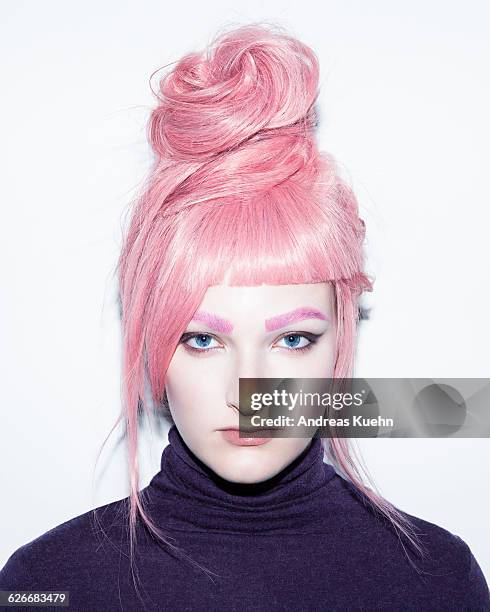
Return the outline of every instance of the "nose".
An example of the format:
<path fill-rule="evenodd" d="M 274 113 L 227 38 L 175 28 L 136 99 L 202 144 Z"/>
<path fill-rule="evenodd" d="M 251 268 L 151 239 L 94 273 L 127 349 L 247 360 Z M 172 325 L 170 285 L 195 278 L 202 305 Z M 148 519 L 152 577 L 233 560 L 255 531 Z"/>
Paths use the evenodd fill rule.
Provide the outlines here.
<path fill-rule="evenodd" d="M 233 360 L 227 373 L 226 396 L 226 404 L 244 415 L 249 415 L 254 412 L 242 401 L 242 405 L 240 405 L 240 396 L 239 392 L 240 388 L 239 381 L 240 378 L 260 378 L 262 369 L 260 362 L 256 355 L 252 354 L 246 355 L 239 355 Z M 247 390 L 246 386 L 242 380 L 242 393 Z"/>

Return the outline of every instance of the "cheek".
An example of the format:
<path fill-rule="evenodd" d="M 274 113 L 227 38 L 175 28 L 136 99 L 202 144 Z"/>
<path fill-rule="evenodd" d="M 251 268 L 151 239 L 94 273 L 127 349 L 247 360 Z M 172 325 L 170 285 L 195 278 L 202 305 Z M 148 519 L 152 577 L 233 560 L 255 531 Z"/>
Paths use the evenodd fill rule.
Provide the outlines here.
<path fill-rule="evenodd" d="M 184 353 L 184 349 L 179 349 L 175 354 L 168 368 L 166 376 L 166 390 L 170 408 L 172 415 L 179 414 L 192 419 L 202 419 L 209 412 L 211 405 L 215 405 L 219 392 L 218 384 L 219 378 L 216 368 L 212 368 L 211 359 L 190 356 Z"/>
<path fill-rule="evenodd" d="M 320 346 L 317 354 L 312 356 L 313 358 L 310 364 L 311 372 L 310 377 L 315 378 L 328 378 L 332 377 L 335 364 L 336 354 L 336 343 L 335 336 L 331 335 L 325 343 Z"/>

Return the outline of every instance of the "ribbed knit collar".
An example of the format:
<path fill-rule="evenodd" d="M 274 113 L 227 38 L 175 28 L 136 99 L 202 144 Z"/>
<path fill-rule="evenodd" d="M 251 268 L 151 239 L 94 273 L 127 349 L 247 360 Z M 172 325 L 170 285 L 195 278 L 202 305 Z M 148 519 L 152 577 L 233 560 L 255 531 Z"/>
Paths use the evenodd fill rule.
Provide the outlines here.
<path fill-rule="evenodd" d="M 145 491 L 148 497 L 150 515 L 159 527 L 179 530 L 236 533 L 261 533 L 308 532 L 326 519 L 325 513 L 327 494 L 327 484 L 335 474 L 334 468 L 323 461 L 323 448 L 320 438 L 314 438 L 305 450 L 290 464 L 275 476 L 261 483 L 253 484 L 237 484 L 223 479 L 196 457 L 184 442 L 174 424 L 168 432 L 169 443 L 162 452 L 160 471 L 153 477 Z"/>

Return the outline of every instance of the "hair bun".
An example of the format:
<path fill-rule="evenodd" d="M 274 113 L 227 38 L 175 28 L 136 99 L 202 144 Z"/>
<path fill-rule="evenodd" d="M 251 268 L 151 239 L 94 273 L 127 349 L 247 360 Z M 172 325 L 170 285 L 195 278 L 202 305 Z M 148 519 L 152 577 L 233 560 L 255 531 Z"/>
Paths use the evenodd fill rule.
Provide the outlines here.
<path fill-rule="evenodd" d="M 159 156 L 179 160 L 200 161 L 236 146 L 261 130 L 291 125 L 302 120 L 311 128 L 316 119 L 311 109 L 317 95 L 319 68 L 317 57 L 310 48 L 294 38 L 270 28 L 255 25 L 242 27 L 216 37 L 205 51 L 187 54 L 177 64 L 174 69 L 160 80 L 158 97 L 160 104 L 152 111 L 148 127 L 150 144 Z"/>

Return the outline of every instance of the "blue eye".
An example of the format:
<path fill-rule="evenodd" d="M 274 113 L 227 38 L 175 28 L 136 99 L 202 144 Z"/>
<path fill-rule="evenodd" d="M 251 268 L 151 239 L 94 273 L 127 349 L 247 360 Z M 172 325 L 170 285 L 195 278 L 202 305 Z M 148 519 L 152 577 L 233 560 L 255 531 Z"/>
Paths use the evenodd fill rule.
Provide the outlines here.
<path fill-rule="evenodd" d="M 196 333 L 189 332 L 182 335 L 180 342 L 186 349 L 196 355 L 203 355 L 217 349 L 222 345 L 211 334 L 205 333 Z M 309 332 L 305 333 L 290 333 L 286 334 L 277 340 L 275 345 L 291 353 L 297 353 L 310 350 L 322 334 L 316 334 Z M 285 341 L 286 345 L 278 346 L 277 342 Z M 211 344 L 215 341 L 215 345 Z"/>
<path fill-rule="evenodd" d="M 286 341 L 286 346 L 281 347 L 293 350 L 302 350 L 308 348 L 313 342 L 303 334 L 295 333 L 290 333 L 283 337 L 278 341 Z"/>
<path fill-rule="evenodd" d="M 208 334 L 196 334 L 190 337 L 186 341 L 187 346 L 191 348 L 196 350 L 214 348 L 213 346 L 210 346 L 210 341 L 216 340 L 210 335 Z M 191 341 L 195 341 L 196 345 L 190 344 Z"/>

